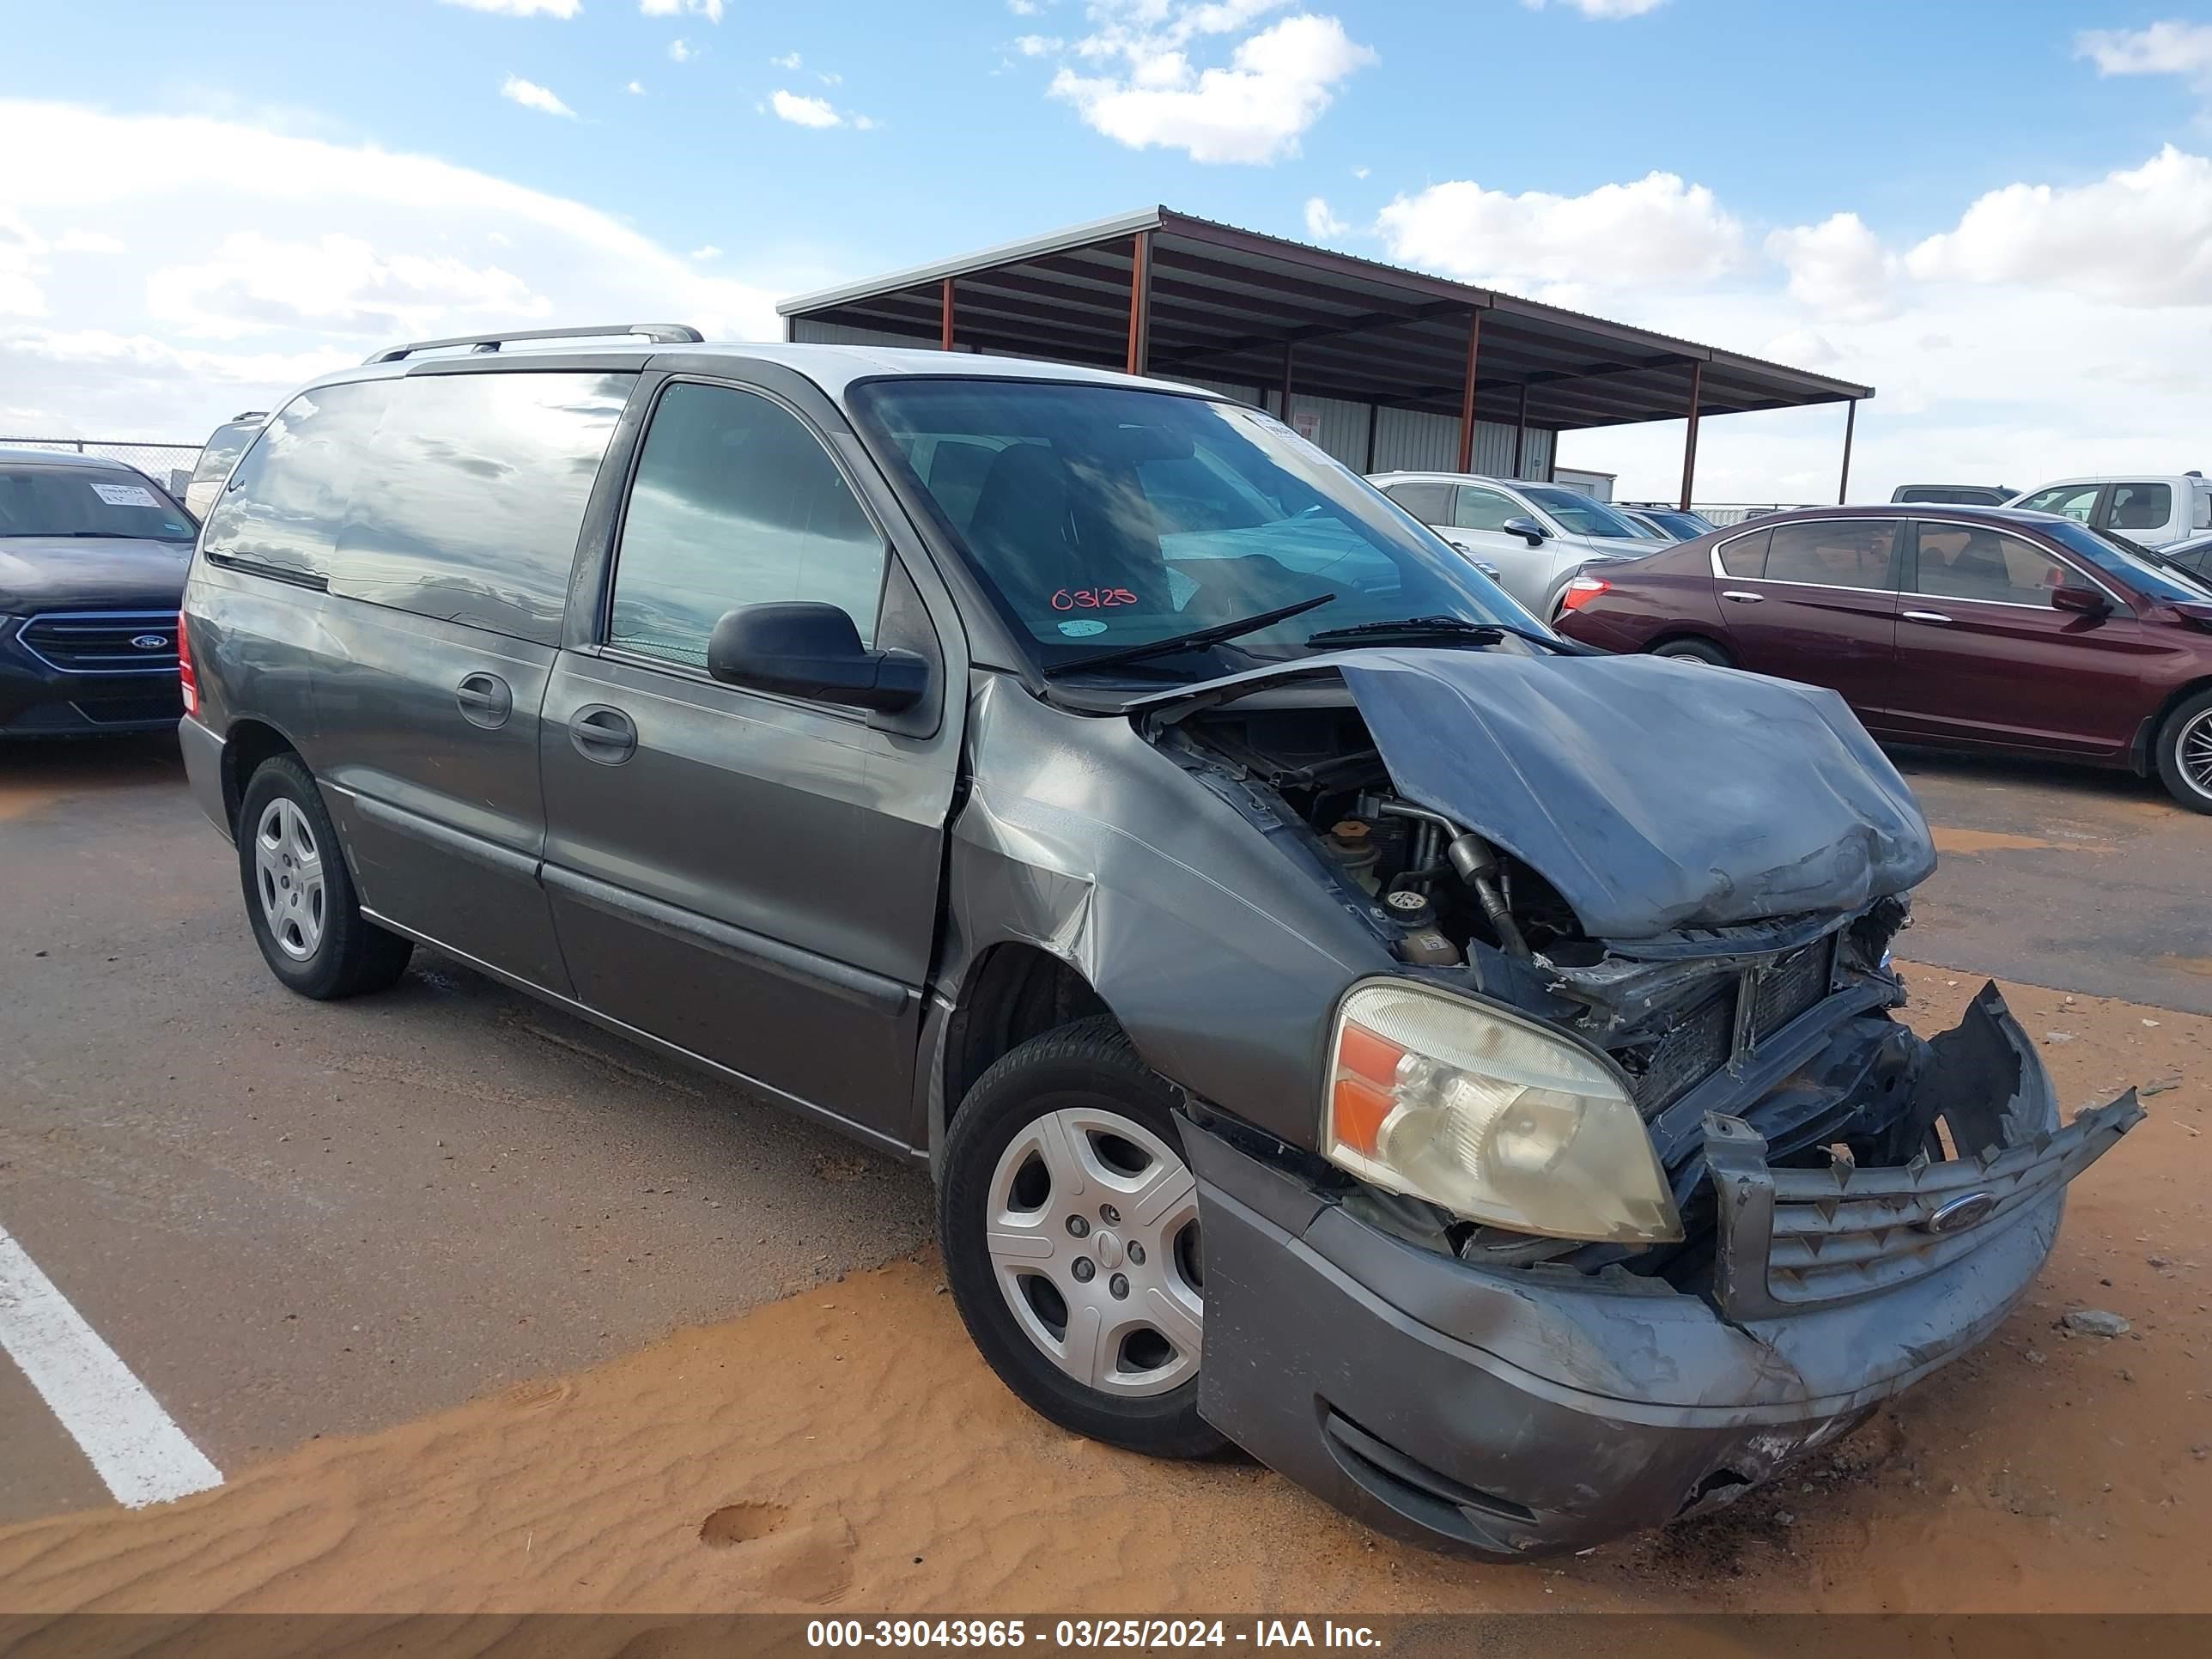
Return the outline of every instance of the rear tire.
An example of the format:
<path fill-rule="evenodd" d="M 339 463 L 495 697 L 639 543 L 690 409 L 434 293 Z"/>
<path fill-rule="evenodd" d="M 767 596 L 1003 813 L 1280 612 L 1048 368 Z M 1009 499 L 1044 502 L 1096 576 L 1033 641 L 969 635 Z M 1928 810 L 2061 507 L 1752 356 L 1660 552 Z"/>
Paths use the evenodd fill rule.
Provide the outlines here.
<path fill-rule="evenodd" d="M 1152 1457 L 1193 1458 L 1219 1454 L 1228 1443 L 1197 1414 L 1202 1281 L 1194 1182 L 1183 1158 L 1171 1086 L 1144 1064 L 1110 1017 L 1095 1017 L 1055 1029 L 1016 1048 L 987 1070 L 957 1109 L 946 1139 L 938 1227 L 949 1288 L 975 1346 L 1010 1390 L 1044 1418 L 1075 1432 Z"/>
<path fill-rule="evenodd" d="M 375 925 L 361 914 L 334 825 L 311 775 L 295 756 L 276 755 L 252 773 L 234 827 L 243 894 L 254 937 L 273 975 L 289 989 L 315 1000 L 333 1000 L 388 988 L 402 975 L 412 952 L 412 942 Z"/>
<path fill-rule="evenodd" d="M 1734 659 L 1726 650 L 1716 643 L 1701 638 L 1680 638 L 1668 641 L 1651 649 L 1650 655 L 1700 663 L 1720 667 L 1733 667 L 1736 665 Z"/>
<path fill-rule="evenodd" d="M 2212 690 L 2190 698 L 2173 709 L 2161 726 L 2153 744 L 2157 769 L 2160 781 L 2179 803 L 2199 813 L 2212 814 Z"/>

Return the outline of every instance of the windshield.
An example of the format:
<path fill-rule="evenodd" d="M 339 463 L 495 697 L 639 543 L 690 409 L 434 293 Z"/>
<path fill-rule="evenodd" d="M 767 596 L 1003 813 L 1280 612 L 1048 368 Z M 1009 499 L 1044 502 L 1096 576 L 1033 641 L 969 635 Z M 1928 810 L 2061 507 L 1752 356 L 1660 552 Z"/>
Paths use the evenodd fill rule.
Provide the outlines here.
<path fill-rule="evenodd" d="M 0 467 L 0 538 L 55 537 L 119 538 L 191 542 L 197 532 L 184 511 L 139 475 L 124 469 L 63 465 L 15 465 Z"/>
<path fill-rule="evenodd" d="M 191 478 L 195 483 L 226 478 L 234 463 L 260 430 L 260 421 L 230 423 L 218 428 L 210 435 L 196 465 Z"/>
<path fill-rule="evenodd" d="M 1000 609 L 1048 672 L 1090 657 L 1173 638 L 1326 597 L 1325 609 L 1109 670 L 1115 674 L 1187 681 L 1307 655 L 1309 635 L 1366 623 L 1435 616 L 1543 629 L 1474 566 L 1351 471 L 1264 413 L 1222 402 L 1115 386 L 1038 381 L 908 378 L 868 382 L 852 393 L 862 425 L 931 501 Z"/>
<path fill-rule="evenodd" d="M 2043 534 L 2142 592 L 2163 600 L 2202 603 L 2212 599 L 2212 586 L 2203 579 L 2143 556 L 2140 550 L 2118 538 L 2070 521 L 2038 525 Z"/>
<path fill-rule="evenodd" d="M 1571 534 L 1635 540 L 1650 538 L 1611 508 L 1573 490 L 1559 488 L 1520 486 L 1522 494 L 1556 520 Z"/>

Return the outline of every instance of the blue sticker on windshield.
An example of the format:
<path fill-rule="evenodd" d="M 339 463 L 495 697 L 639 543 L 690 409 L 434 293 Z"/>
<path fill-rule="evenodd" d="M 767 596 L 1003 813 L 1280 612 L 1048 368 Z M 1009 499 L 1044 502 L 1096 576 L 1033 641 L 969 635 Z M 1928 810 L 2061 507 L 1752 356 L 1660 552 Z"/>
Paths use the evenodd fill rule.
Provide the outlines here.
<path fill-rule="evenodd" d="M 1106 632 L 1106 624 L 1101 621 L 1084 619 L 1063 621 L 1058 624 L 1059 631 L 1068 637 L 1087 637 Z"/>

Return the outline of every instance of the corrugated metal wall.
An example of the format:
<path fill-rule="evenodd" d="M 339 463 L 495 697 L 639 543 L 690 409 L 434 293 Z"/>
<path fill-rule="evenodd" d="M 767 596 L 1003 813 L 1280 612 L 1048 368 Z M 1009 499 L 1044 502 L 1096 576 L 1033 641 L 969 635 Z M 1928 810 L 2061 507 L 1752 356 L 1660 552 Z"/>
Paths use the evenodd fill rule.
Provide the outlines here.
<path fill-rule="evenodd" d="M 1453 470 L 1458 459 L 1459 422 L 1456 416 L 1386 407 L 1376 410 L 1364 403 L 1303 395 L 1292 392 L 1292 415 L 1312 414 L 1320 422 L 1315 440 L 1324 451 L 1356 471 Z M 808 318 L 792 319 L 792 338 L 799 343 L 927 346 L 929 343 L 892 332 Z M 1477 422 L 1474 471 L 1488 476 L 1511 477 L 1516 431 L 1510 423 Z M 1179 374 L 1167 378 L 1261 405 L 1282 418 L 1279 394 L 1252 386 Z M 1556 434 L 1531 427 L 1525 441 L 1522 477 L 1546 477 Z M 1372 469 L 1367 465 L 1370 418 L 1376 419 Z"/>

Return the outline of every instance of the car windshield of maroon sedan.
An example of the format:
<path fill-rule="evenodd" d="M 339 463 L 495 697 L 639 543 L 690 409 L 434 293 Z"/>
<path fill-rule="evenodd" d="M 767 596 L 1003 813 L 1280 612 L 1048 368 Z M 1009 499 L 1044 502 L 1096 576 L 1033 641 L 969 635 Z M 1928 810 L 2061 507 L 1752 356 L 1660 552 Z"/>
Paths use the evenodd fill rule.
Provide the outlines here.
<path fill-rule="evenodd" d="M 139 476 L 124 470 L 66 465 L 20 465 L 0 467 L 0 538 L 67 538 L 191 541 L 197 532 L 188 515 Z"/>
<path fill-rule="evenodd" d="M 2148 596 L 2169 602 L 2199 603 L 2212 601 L 2212 582 L 2171 565 L 2148 558 L 2119 539 L 2069 520 L 2038 526 L 2042 532 L 2063 547 Z"/>
<path fill-rule="evenodd" d="M 863 427 L 933 504 L 976 573 L 1048 675 L 1140 652 L 1142 677 L 1187 681 L 1296 658 L 1317 648 L 1314 635 L 1410 619 L 1549 638 L 1548 630 L 1479 571 L 1361 479 L 1270 416 L 1247 407 L 1164 392 L 1036 380 L 902 377 L 860 386 L 853 395 Z"/>

